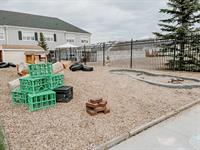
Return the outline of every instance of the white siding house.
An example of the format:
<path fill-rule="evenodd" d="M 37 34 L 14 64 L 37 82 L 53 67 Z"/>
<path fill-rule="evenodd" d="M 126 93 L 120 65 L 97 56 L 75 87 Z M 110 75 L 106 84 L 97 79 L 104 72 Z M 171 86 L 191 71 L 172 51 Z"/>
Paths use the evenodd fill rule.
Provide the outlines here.
<path fill-rule="evenodd" d="M 78 46 L 89 45 L 90 43 L 91 33 L 88 32 L 77 27 L 73 25 L 63 21 L 57 18 L 48 17 L 35 15 L 8 11 L 0 10 L 0 45 L 38 45 L 39 38 L 41 32 L 44 36 L 48 46 L 49 50 L 55 50 L 56 46 L 62 45 L 68 43 Z M 0 60 L 1 60 L 5 61 L 7 56 L 7 55 L 2 54 L 2 57 L 0 54 Z M 3 53 L 2 50 L 0 53 Z"/>
<path fill-rule="evenodd" d="M 6 62 L 11 62 L 15 64 L 25 63 L 25 55 L 23 55 L 27 52 L 40 52 L 44 54 L 46 53 L 41 47 L 32 45 L 2 45 L 0 46 L 0 50 L 2 53 L 3 61 Z"/>

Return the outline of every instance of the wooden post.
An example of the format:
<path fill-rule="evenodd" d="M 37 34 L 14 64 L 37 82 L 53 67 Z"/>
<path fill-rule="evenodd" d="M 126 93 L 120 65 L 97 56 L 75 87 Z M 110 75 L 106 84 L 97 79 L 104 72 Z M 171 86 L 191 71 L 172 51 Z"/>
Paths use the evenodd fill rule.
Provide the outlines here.
<path fill-rule="evenodd" d="M 175 57 L 176 59 L 176 45 L 177 43 L 175 38 L 174 44 L 174 48 L 173 61 L 173 71 L 175 71 L 176 62 L 174 61 L 176 61 Z"/>
<path fill-rule="evenodd" d="M 103 66 L 105 66 L 105 43 L 103 43 Z"/>
<path fill-rule="evenodd" d="M 84 65 L 86 65 L 86 48 L 84 44 Z"/>
<path fill-rule="evenodd" d="M 133 39 L 131 39 L 131 51 L 130 64 L 130 68 L 134 67 L 133 66 Z"/>
<path fill-rule="evenodd" d="M 61 61 L 61 49 L 59 49 L 59 61 Z"/>

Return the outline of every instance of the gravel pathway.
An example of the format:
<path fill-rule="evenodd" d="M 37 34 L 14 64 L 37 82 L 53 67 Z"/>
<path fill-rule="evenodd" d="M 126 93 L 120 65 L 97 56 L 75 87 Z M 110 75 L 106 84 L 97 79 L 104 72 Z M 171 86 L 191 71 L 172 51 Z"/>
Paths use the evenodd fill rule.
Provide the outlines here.
<path fill-rule="evenodd" d="M 0 117 L 6 133 L 7 140 L 11 150 L 22 149 L 65 149 L 69 150 L 86 149 L 91 149 L 98 145 L 107 141 L 129 130 L 140 126 L 173 110 L 174 110 L 199 98 L 200 93 L 200 89 L 170 89 L 151 85 L 135 80 L 130 80 L 130 78 L 125 76 L 120 76 L 109 73 L 109 68 L 96 67 L 94 72 L 73 72 L 65 71 L 65 84 L 70 85 L 74 87 L 74 98 L 70 103 L 58 104 L 56 107 L 31 113 L 26 107 L 20 106 L 13 106 L 11 102 L 11 98 L 7 84 L 10 81 L 18 77 L 14 68 L 0 69 Z M 89 98 L 102 97 L 108 101 L 108 105 L 111 109 L 111 113 L 106 115 L 102 114 L 92 117 L 85 112 L 85 103 Z M 183 73 L 181 75 L 190 77 L 192 76 L 199 77 L 199 74 Z M 169 73 L 167 74 L 179 75 L 179 73 Z"/>

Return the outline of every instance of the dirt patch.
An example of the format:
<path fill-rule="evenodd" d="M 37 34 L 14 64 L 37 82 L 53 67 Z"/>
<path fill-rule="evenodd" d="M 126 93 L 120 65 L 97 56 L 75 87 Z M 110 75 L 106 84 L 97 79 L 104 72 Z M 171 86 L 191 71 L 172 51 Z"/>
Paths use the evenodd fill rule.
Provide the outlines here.
<path fill-rule="evenodd" d="M 65 84 L 70 85 L 74 87 L 74 98 L 71 102 L 58 104 L 56 107 L 31 113 L 26 107 L 20 106 L 12 106 L 10 94 L 8 89 L 7 82 L 18 77 L 14 69 L 10 68 L 0 70 L 0 89 L 1 93 L 0 98 L 0 117 L 3 123 L 3 124 L 10 149 L 90 149 L 115 137 L 120 135 L 125 132 L 142 125 L 184 105 L 196 100 L 199 99 L 200 91 L 199 89 L 172 89 L 150 85 L 136 80 L 131 80 L 129 77 L 110 74 L 109 68 L 96 67 L 94 72 L 65 72 Z M 109 102 L 108 103 L 111 109 L 111 113 L 107 114 L 99 114 L 96 116 L 91 116 L 86 113 L 85 108 L 85 102 L 89 99 L 98 97 L 102 97 Z M 189 77 L 194 76 L 198 77 L 200 74 L 185 73 L 181 73 L 182 76 Z M 179 73 L 165 72 L 167 74 L 176 75 Z"/>

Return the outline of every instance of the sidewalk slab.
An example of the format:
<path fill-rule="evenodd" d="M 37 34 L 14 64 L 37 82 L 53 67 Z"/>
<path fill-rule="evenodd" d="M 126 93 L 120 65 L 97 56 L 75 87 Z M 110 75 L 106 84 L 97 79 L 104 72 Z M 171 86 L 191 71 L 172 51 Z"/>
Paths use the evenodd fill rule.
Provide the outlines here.
<path fill-rule="evenodd" d="M 183 112 L 178 115 L 167 120 L 151 128 L 127 140 L 112 148 L 110 149 L 113 150 L 200 150 L 200 105 L 197 105 Z"/>

